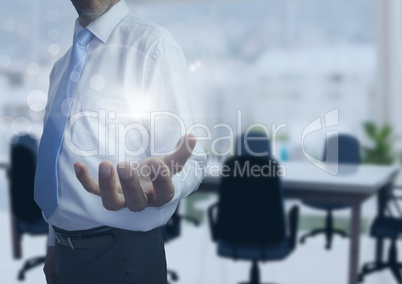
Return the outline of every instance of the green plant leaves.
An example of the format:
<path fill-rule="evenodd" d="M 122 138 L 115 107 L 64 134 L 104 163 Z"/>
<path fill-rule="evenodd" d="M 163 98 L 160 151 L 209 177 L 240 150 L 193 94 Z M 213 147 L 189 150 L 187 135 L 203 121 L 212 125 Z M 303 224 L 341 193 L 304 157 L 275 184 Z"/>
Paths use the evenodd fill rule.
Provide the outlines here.
<path fill-rule="evenodd" d="M 369 138 L 375 139 L 377 131 L 376 129 L 376 125 L 374 123 L 370 122 L 365 122 L 363 126 L 366 134 Z"/>
<path fill-rule="evenodd" d="M 373 122 L 367 122 L 363 124 L 365 133 L 370 140 L 372 147 L 364 146 L 362 147 L 363 163 L 375 164 L 386 165 L 391 164 L 395 161 L 395 156 L 393 150 L 392 144 L 394 140 L 392 136 L 392 127 L 386 124 L 381 127 L 377 127 Z"/>

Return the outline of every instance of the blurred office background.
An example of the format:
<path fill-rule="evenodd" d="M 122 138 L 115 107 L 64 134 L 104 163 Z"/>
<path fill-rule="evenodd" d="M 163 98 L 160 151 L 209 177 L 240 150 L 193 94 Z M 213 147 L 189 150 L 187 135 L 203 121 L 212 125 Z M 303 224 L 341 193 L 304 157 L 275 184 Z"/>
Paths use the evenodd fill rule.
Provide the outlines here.
<path fill-rule="evenodd" d="M 206 0 L 126 0 L 133 13 L 167 27 L 183 48 L 191 75 L 192 90 L 191 99 L 195 122 L 207 125 L 212 131 L 212 139 L 229 135 L 227 128 L 213 127 L 218 124 L 232 125 L 236 135 L 253 123 L 265 124 L 271 130 L 273 125 L 286 125 L 278 132 L 280 136 L 277 157 L 286 160 L 302 159 L 300 149 L 303 130 L 309 123 L 337 108 L 339 116 L 338 130 L 356 135 L 362 144 L 370 146 L 372 142 L 365 132 L 363 124 L 370 121 L 379 127 L 389 123 L 394 139 L 392 145 L 392 163 L 399 163 L 401 121 L 400 55 L 402 5 L 396 0 L 247 0 L 242 1 Z M 48 75 L 53 64 L 71 46 L 72 32 L 76 13 L 69 0 L 56 0 L 8 1 L 0 0 L 2 8 L 0 14 L 0 162 L 9 162 L 9 150 L 15 134 L 26 133 L 36 138 L 40 138 L 48 84 Z M 182 277 L 180 283 L 235 283 L 247 278 L 249 265 L 219 259 L 215 253 L 215 246 L 210 243 L 204 209 L 216 199 L 214 195 L 195 193 L 179 209 L 201 219 L 201 227 L 184 226 L 182 239 L 167 245 L 169 264 L 177 268 Z M 336 248 L 329 252 L 323 250 L 323 239 L 317 238 L 298 248 L 294 257 L 282 263 L 264 264 L 263 279 L 287 283 L 343 283 L 346 278 L 347 240 L 336 238 Z M 3 233 L 0 239 L 0 283 L 16 283 L 15 276 L 22 260 L 13 260 L 10 247 L 8 186 L 5 174 L 0 174 L 0 223 Z M 371 259 L 375 246 L 367 235 L 370 218 L 375 215 L 375 201 L 371 199 L 363 206 L 362 247 L 362 261 Z M 325 129 L 309 136 L 305 142 L 310 155 L 321 156 Z M 302 208 L 301 230 L 307 230 L 323 220 L 320 212 L 315 218 L 315 211 Z M 44 237 L 27 238 L 24 249 L 26 255 L 44 252 Z M 384 272 L 367 279 L 365 283 L 395 283 L 391 276 Z M 40 268 L 27 275 L 26 283 L 44 283 Z M 337 215 L 336 224 L 347 229 L 349 215 L 347 211 Z M 222 153 L 231 153 L 230 145 L 225 140 L 212 145 Z M 212 144 L 204 140 L 204 147 L 210 151 Z M 212 154 L 209 159 L 223 159 Z"/>

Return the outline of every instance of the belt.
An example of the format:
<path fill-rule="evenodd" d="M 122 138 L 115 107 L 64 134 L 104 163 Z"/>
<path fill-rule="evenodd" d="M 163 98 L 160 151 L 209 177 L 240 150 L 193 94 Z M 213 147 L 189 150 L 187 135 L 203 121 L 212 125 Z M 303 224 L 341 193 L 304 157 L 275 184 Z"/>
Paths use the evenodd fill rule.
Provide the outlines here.
<path fill-rule="evenodd" d="M 100 227 L 88 230 L 78 231 L 67 231 L 54 227 L 55 236 L 57 243 L 63 246 L 68 247 L 72 249 L 87 249 L 100 247 L 110 245 L 114 243 L 113 229 L 109 227 Z"/>

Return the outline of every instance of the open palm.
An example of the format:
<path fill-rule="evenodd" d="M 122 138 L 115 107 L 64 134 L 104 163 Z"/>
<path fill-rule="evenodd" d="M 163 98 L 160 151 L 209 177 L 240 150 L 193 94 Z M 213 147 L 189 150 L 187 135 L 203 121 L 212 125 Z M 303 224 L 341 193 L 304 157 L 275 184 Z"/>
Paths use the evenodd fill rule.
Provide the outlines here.
<path fill-rule="evenodd" d="M 85 164 L 79 162 L 74 164 L 76 175 L 78 179 L 86 191 L 101 197 L 103 205 L 106 209 L 115 211 L 127 207 L 130 211 L 138 212 L 143 210 L 148 207 L 159 207 L 169 202 L 174 196 L 174 186 L 172 182 L 172 176 L 176 173 L 180 172 L 186 162 L 191 155 L 197 141 L 194 135 L 189 134 L 184 136 L 178 141 L 176 151 L 170 155 L 159 157 L 152 157 L 142 160 L 135 166 L 127 162 L 121 162 L 115 167 L 110 161 L 102 161 L 99 165 L 98 178 L 98 182 L 91 177 Z"/>

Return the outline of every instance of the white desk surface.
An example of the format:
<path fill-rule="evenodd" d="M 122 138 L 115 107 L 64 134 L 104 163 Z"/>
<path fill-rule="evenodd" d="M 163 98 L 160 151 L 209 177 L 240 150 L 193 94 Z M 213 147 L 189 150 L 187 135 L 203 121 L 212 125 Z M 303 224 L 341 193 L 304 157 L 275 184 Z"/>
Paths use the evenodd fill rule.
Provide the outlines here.
<path fill-rule="evenodd" d="M 388 182 L 397 175 L 400 169 L 398 166 L 361 165 L 357 166 L 340 165 L 338 174 L 334 175 L 323 170 L 309 162 L 303 162 L 286 162 L 280 163 L 284 166 L 286 173 L 282 178 L 284 187 L 291 187 L 315 189 L 333 191 L 331 190 L 336 190 L 337 192 L 344 191 L 351 193 L 373 193 Z"/>
<path fill-rule="evenodd" d="M 400 166 L 390 166 L 370 165 L 364 164 L 357 166 L 339 165 L 338 174 L 334 175 L 329 173 L 306 160 L 307 161 L 282 162 L 278 164 L 283 165 L 285 174 L 282 177 L 283 186 L 285 190 L 291 188 L 295 190 L 305 190 L 305 189 L 322 191 L 323 192 L 328 191 L 363 194 L 373 194 L 394 178 L 396 178 L 400 170 Z M 210 175 L 207 170 L 207 174 L 204 180 L 206 184 L 217 185 L 221 177 L 215 173 Z M 213 163 L 216 167 L 219 163 Z"/>

